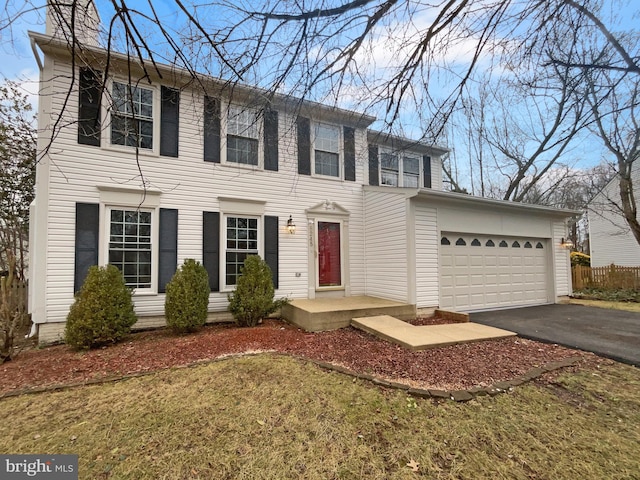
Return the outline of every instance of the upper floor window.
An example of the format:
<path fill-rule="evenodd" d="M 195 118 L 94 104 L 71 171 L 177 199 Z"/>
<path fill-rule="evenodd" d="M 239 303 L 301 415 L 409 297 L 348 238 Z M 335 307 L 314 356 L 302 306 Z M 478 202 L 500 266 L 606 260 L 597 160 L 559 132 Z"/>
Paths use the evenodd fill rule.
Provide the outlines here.
<path fill-rule="evenodd" d="M 115 145 L 121 145 L 137 147 L 147 149 L 153 149 L 153 89 L 134 86 L 114 81 L 112 91 L 112 98 L 113 106 L 111 116 L 111 143 Z"/>
<path fill-rule="evenodd" d="M 315 129 L 314 149 L 315 167 L 315 174 L 336 177 L 340 177 L 339 149 L 340 147 L 340 129 L 336 126 L 318 124 Z"/>
<path fill-rule="evenodd" d="M 256 110 L 245 107 L 230 105 L 229 108 L 227 122 L 227 162 L 229 162 L 246 165 L 258 165 L 259 138 L 258 117 Z"/>
<path fill-rule="evenodd" d="M 418 188 L 420 183 L 420 158 L 401 154 L 386 152 L 380 153 L 380 184 L 388 186 Z"/>

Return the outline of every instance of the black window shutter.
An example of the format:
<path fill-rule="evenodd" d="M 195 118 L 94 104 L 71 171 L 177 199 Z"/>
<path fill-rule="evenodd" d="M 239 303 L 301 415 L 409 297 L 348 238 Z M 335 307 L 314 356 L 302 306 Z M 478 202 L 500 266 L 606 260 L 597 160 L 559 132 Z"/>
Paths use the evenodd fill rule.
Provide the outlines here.
<path fill-rule="evenodd" d="M 355 145 L 355 129 L 351 127 L 343 126 L 344 140 L 344 170 L 345 180 L 350 181 L 355 181 L 356 179 Z"/>
<path fill-rule="evenodd" d="M 310 119 L 298 116 L 297 121 L 298 154 L 298 174 L 309 175 L 311 174 L 311 147 L 310 124 Z"/>
<path fill-rule="evenodd" d="M 378 186 L 379 184 L 379 172 L 378 165 L 379 167 L 378 150 L 378 145 L 369 145 L 368 149 L 369 167 L 369 185 Z"/>
<path fill-rule="evenodd" d="M 279 241 L 278 220 L 278 216 L 264 216 L 265 236 L 265 261 L 271 270 L 274 287 L 277 289 L 279 284 L 279 276 L 278 272 L 279 264 Z"/>
<path fill-rule="evenodd" d="M 101 124 L 100 119 L 101 90 L 100 81 L 101 73 L 89 68 L 81 68 L 79 78 L 78 143 L 87 145 L 100 146 L 100 128 Z"/>
<path fill-rule="evenodd" d="M 220 137 L 220 100 L 217 98 L 205 97 L 204 108 L 204 161 L 216 163 L 220 163 L 220 150 L 221 146 Z"/>
<path fill-rule="evenodd" d="M 209 286 L 211 291 L 220 291 L 219 280 L 219 256 L 220 216 L 219 212 L 203 212 L 203 265 L 208 273 L 209 281 Z"/>
<path fill-rule="evenodd" d="M 278 171 L 278 112 L 269 109 L 264 111 L 264 166 L 265 170 Z"/>
<path fill-rule="evenodd" d="M 177 266 L 178 220 L 178 210 L 174 209 L 160 209 L 159 224 L 159 257 L 158 280 L 158 292 L 163 294 L 166 290 L 166 285 L 171 279 L 175 273 Z"/>
<path fill-rule="evenodd" d="M 423 169 L 424 183 L 424 187 L 428 188 L 432 188 L 431 167 L 431 157 L 427 155 L 423 155 Z"/>
<path fill-rule="evenodd" d="M 74 293 L 79 291 L 86 277 L 88 271 L 91 266 L 98 264 L 99 232 L 99 204 L 76 203 L 75 232 L 75 256 L 74 279 Z"/>
<path fill-rule="evenodd" d="M 179 107 L 180 91 L 163 86 L 161 88 L 161 113 L 160 136 L 160 155 L 174 157 L 178 157 L 179 131 Z"/>

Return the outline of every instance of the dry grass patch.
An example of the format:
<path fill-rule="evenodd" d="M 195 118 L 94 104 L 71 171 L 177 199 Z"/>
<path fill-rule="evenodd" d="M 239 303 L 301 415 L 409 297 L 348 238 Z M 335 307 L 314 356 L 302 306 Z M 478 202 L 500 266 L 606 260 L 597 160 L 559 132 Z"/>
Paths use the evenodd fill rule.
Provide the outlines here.
<path fill-rule="evenodd" d="M 571 299 L 570 302 L 572 304 L 577 304 L 587 306 L 594 307 L 627 311 L 632 312 L 640 312 L 640 303 L 634 302 L 623 302 L 600 300 L 591 300 L 575 299 Z"/>
<path fill-rule="evenodd" d="M 186 369 L 170 370 L 123 381 L 51 393 L 25 395 L 0 401 L 0 416 L 10 420 L 0 423 L 0 451 L 20 453 L 79 453 L 81 478 L 156 479 L 200 478 L 205 479 L 269 479 L 304 478 L 308 479 L 501 478 L 525 479 L 632 478 L 640 469 L 637 447 L 640 442 L 640 377 L 637 369 L 617 364 L 597 370 L 559 376 L 551 384 L 539 383 L 519 387 L 512 394 L 481 398 L 464 404 L 410 398 L 404 392 L 384 390 L 288 357 L 267 354 L 253 357 L 236 358 Z M 407 465 L 412 459 L 420 464 L 416 473 Z"/>

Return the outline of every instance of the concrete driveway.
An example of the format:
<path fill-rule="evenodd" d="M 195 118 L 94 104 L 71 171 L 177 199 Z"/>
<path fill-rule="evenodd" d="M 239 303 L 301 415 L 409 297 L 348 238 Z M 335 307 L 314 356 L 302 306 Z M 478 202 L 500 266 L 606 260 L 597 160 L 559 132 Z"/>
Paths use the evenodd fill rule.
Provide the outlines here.
<path fill-rule="evenodd" d="M 513 331 L 526 338 L 559 344 L 588 351 L 623 362 L 638 366 L 640 362 L 640 313 L 629 312 L 578 305 L 568 305 L 561 304 L 471 313 L 470 321 Z"/>

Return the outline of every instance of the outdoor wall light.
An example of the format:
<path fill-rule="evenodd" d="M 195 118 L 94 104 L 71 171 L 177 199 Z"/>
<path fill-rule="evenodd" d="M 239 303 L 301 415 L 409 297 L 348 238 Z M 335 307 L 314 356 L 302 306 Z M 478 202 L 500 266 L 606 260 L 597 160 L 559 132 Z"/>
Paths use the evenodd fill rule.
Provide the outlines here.
<path fill-rule="evenodd" d="M 289 218 L 287 221 L 286 228 L 289 234 L 295 234 L 296 228 L 296 226 L 293 220 L 291 214 Z"/>
<path fill-rule="evenodd" d="M 574 247 L 573 242 L 570 241 L 572 240 L 566 239 L 563 237 L 561 240 L 560 246 L 563 248 L 568 249 L 570 249 Z"/>

